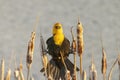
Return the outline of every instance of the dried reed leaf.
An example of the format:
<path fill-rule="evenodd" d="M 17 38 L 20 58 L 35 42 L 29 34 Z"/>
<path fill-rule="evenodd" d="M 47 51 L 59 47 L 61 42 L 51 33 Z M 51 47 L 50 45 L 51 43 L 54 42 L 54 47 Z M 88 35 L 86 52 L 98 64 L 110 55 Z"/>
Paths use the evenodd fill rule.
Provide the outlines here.
<path fill-rule="evenodd" d="M 119 55 L 118 61 L 119 73 L 119 80 L 120 80 L 120 53 Z"/>
<path fill-rule="evenodd" d="M 23 71 L 22 73 L 23 67 L 21 62 L 19 71 L 20 79 L 21 80 L 26 80 L 24 78 Z"/>
<path fill-rule="evenodd" d="M 86 76 L 87 78 L 86 74 L 86 73 L 87 72 L 83 71 L 82 76 L 82 80 L 86 80 Z"/>
<path fill-rule="evenodd" d="M 4 80 L 4 67 L 5 63 L 3 58 L 1 61 L 0 70 L 0 80 Z"/>
<path fill-rule="evenodd" d="M 120 59 L 120 55 L 119 55 L 113 64 L 111 68 L 108 76 L 108 80 L 111 80 L 112 73 L 115 65 L 118 61 Z"/>
<path fill-rule="evenodd" d="M 31 76 L 30 80 L 34 80 L 33 76 L 32 78 Z"/>
<path fill-rule="evenodd" d="M 6 74 L 5 80 L 11 80 L 11 69 L 8 69 L 7 76 Z"/>
<path fill-rule="evenodd" d="M 19 71 L 19 69 L 16 69 L 14 72 L 14 76 L 15 80 L 20 80 Z"/>

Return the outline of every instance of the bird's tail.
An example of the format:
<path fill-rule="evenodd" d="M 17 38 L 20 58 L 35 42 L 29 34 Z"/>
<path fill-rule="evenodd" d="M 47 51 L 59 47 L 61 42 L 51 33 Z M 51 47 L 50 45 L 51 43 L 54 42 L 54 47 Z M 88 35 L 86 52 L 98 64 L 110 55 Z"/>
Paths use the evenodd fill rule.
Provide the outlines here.
<path fill-rule="evenodd" d="M 47 74 L 48 78 L 50 75 L 53 79 L 54 80 L 59 80 L 61 77 L 62 80 L 66 80 L 65 74 L 66 76 L 66 70 L 62 62 L 61 61 L 57 61 L 53 59 L 52 59 L 48 62 L 47 69 Z M 70 73 L 71 77 L 72 76 L 74 72 L 74 64 L 67 58 L 65 59 L 64 60 L 65 64 L 67 68 L 68 71 L 69 69 Z M 76 68 L 76 71 L 79 71 L 79 68 Z M 42 73 L 42 70 L 41 71 Z"/>
<path fill-rule="evenodd" d="M 74 64 L 67 58 L 65 59 L 65 63 L 67 67 L 67 69 L 70 71 L 71 77 L 74 73 Z M 76 71 L 79 71 L 79 68 L 77 66 Z"/>

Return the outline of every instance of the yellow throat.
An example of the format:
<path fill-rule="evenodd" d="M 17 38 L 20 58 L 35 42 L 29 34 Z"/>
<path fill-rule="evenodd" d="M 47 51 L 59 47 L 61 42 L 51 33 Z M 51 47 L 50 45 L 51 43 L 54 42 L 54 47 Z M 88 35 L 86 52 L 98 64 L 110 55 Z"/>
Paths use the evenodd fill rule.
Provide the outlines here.
<path fill-rule="evenodd" d="M 62 26 L 60 23 L 56 23 L 55 25 L 54 23 L 53 30 L 53 37 L 55 44 L 60 46 L 62 43 L 64 39 L 64 36 Z"/>

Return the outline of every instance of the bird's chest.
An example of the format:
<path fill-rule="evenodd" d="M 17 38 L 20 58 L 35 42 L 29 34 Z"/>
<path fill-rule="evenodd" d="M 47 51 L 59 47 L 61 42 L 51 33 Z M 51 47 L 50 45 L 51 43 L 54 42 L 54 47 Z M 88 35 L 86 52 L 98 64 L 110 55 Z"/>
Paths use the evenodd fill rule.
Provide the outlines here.
<path fill-rule="evenodd" d="M 55 35 L 53 38 L 55 45 L 61 46 L 64 39 L 64 36 L 62 35 Z"/>

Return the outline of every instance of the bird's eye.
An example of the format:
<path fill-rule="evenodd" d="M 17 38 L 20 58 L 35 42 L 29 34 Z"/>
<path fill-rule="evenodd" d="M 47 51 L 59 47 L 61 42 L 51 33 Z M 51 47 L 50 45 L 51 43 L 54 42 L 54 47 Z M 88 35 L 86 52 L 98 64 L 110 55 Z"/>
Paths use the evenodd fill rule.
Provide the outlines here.
<path fill-rule="evenodd" d="M 55 26 L 56 29 L 60 29 L 62 27 L 59 26 Z"/>

